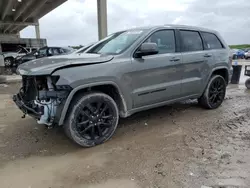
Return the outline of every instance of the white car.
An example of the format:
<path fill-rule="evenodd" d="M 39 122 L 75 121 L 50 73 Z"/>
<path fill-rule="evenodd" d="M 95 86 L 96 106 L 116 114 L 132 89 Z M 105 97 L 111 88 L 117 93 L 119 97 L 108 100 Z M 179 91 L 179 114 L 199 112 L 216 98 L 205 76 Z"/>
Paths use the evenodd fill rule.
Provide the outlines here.
<path fill-rule="evenodd" d="M 245 59 L 250 59 L 250 50 L 247 52 L 245 52 Z"/>
<path fill-rule="evenodd" d="M 4 65 L 8 67 L 13 65 L 15 62 L 15 58 L 24 56 L 25 55 L 28 53 L 29 53 L 33 50 L 30 48 L 25 48 L 21 46 L 19 46 L 18 50 L 15 52 L 4 52 L 0 55 L 2 55 L 4 59 Z"/>

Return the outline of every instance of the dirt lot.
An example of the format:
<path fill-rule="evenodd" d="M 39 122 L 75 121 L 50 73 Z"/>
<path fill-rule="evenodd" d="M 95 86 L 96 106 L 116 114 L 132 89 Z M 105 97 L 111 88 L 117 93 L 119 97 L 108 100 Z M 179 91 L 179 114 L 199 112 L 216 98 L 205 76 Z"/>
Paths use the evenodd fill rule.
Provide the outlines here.
<path fill-rule="evenodd" d="M 82 149 L 67 139 L 60 128 L 48 130 L 44 127 L 38 124 L 31 118 L 21 119 L 22 114 L 15 106 L 9 97 L 16 91 L 17 86 L 13 84 L 7 87 L 1 85 L 0 92 L 0 188 L 130 188 L 185 188 L 218 187 L 222 188 L 243 187 L 250 187 L 250 93 L 243 86 L 229 86 L 226 99 L 221 107 L 216 110 L 205 110 L 199 107 L 196 101 L 189 101 L 147 111 L 136 114 L 129 118 L 120 121 L 120 125 L 114 137 L 108 143 L 89 149 Z"/>

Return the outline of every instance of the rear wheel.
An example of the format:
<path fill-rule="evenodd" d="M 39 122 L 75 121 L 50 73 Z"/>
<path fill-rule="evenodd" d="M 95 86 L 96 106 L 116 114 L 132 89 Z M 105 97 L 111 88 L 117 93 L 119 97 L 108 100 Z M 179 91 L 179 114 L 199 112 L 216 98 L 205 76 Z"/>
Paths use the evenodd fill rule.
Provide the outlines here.
<path fill-rule="evenodd" d="M 92 147 L 99 144 L 103 143 L 111 138 L 115 131 L 117 127 L 119 118 L 118 108 L 114 100 L 109 96 L 103 93 L 90 93 L 78 98 L 71 106 L 70 112 L 65 124 L 64 129 L 69 138 L 70 138 L 75 142 L 83 147 Z"/>
<path fill-rule="evenodd" d="M 203 94 L 198 100 L 199 104 L 200 104 L 205 108 L 210 109 L 214 109 L 219 107 L 222 103 L 225 97 L 226 91 L 226 84 L 225 80 L 222 76 L 218 75 L 213 75 L 210 80 Z"/>
<path fill-rule="evenodd" d="M 250 89 L 250 78 L 249 78 L 245 81 L 245 85 L 247 89 Z"/>
<path fill-rule="evenodd" d="M 9 67 L 13 65 L 14 61 L 14 59 L 10 57 L 8 57 L 4 59 L 4 63 L 6 67 Z"/>

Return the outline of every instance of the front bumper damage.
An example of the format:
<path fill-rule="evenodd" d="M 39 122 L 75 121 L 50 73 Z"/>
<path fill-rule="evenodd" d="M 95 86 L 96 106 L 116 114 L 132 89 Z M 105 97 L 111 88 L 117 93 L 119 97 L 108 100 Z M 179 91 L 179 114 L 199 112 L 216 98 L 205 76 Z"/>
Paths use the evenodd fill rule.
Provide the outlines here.
<path fill-rule="evenodd" d="M 24 103 L 20 94 L 21 93 L 17 93 L 19 94 L 13 95 L 13 100 L 15 103 L 24 114 L 27 114 L 35 118 L 36 119 L 40 119 L 40 118 L 43 113 L 42 111 L 36 111 L 36 109 L 30 107 Z"/>
<path fill-rule="evenodd" d="M 71 87 L 67 86 L 61 87 L 63 86 L 57 86 L 51 77 L 47 76 L 40 77 L 36 77 L 32 76 L 32 77 L 23 76 L 23 85 L 19 92 L 13 96 L 13 100 L 20 110 L 24 113 L 23 118 L 24 118 L 26 114 L 36 119 L 38 124 L 44 124 L 49 126 L 57 124 L 61 114 L 61 110 L 63 107 L 65 101 L 71 90 Z"/>

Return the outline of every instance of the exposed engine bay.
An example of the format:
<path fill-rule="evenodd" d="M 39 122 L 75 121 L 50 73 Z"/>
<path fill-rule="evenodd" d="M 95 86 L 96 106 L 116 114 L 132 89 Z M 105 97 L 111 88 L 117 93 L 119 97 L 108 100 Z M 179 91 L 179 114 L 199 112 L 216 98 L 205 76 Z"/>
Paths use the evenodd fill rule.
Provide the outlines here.
<path fill-rule="evenodd" d="M 28 114 L 36 118 L 38 124 L 43 124 L 51 126 L 55 123 L 56 116 L 58 115 L 58 109 L 61 103 L 65 100 L 69 93 L 71 89 L 69 86 L 56 86 L 55 82 L 56 83 L 59 78 L 58 76 L 53 77 L 49 76 L 22 76 L 22 87 L 19 93 L 13 97 L 14 100 L 20 109 L 24 112 L 24 116 Z"/>

